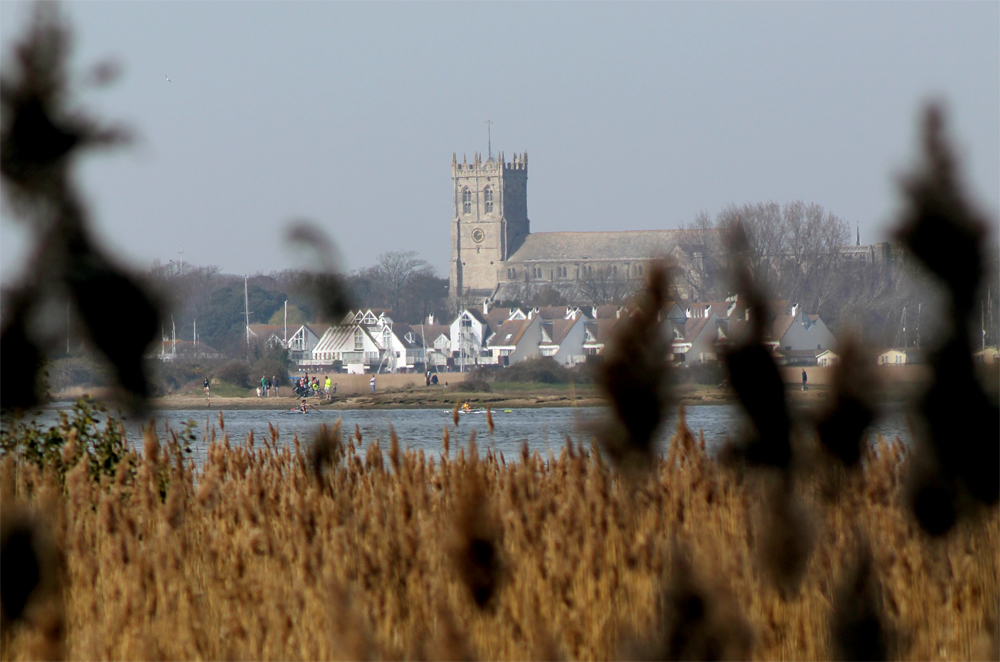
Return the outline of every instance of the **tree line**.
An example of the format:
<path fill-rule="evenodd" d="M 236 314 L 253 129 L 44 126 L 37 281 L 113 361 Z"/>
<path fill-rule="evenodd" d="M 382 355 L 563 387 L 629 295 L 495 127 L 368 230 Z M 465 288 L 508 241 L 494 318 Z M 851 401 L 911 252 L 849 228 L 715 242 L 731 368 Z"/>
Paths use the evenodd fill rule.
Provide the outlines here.
<path fill-rule="evenodd" d="M 250 324 L 284 324 L 286 308 L 289 326 L 311 322 L 333 324 L 341 322 L 325 312 L 314 294 L 332 276 L 309 271 L 289 270 L 255 274 L 247 278 L 244 297 L 244 276 L 222 273 L 218 267 L 185 265 L 182 270 L 175 262 L 167 265 L 154 264 L 147 275 L 163 299 L 169 312 L 162 331 L 168 337 L 172 334 L 171 319 L 179 340 L 192 340 L 196 329 L 199 341 L 228 356 L 239 357 L 245 353 L 245 328 L 248 308 Z M 376 264 L 336 278 L 352 308 L 390 309 L 396 322 L 419 323 L 432 314 L 441 319 L 449 317 L 448 280 L 437 275 L 432 267 L 414 251 L 400 251 L 381 254 Z"/>

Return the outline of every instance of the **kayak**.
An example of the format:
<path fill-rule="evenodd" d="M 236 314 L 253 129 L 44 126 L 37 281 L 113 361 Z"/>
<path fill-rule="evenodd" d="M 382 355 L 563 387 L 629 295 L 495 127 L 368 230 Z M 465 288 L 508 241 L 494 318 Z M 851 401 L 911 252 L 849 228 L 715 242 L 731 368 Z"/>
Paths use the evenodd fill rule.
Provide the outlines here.
<path fill-rule="evenodd" d="M 282 412 L 283 414 L 290 415 L 297 415 L 309 413 L 316 413 L 315 410 L 308 410 L 304 412 L 303 412 L 299 410 L 294 410 L 292 411 L 286 411 Z"/>
<path fill-rule="evenodd" d="M 472 409 L 467 411 L 460 409 L 457 411 L 461 414 L 484 414 L 488 411 L 485 409 Z M 503 410 L 491 410 L 492 414 L 507 413 L 512 413 L 512 410 L 508 409 Z M 453 414 L 455 410 L 441 410 L 444 412 L 449 414 Z"/>

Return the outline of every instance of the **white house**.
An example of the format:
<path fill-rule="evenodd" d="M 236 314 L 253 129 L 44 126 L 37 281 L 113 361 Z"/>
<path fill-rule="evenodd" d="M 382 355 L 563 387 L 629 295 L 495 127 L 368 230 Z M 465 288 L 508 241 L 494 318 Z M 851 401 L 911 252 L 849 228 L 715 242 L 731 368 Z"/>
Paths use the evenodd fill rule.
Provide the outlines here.
<path fill-rule="evenodd" d="M 771 338 L 778 350 L 789 352 L 799 352 L 809 350 L 822 350 L 831 349 L 836 346 L 836 339 L 818 315 L 806 315 L 796 304 L 789 315 L 778 315 L 773 323 Z"/>
<path fill-rule="evenodd" d="M 517 308 L 499 308 L 489 309 L 485 303 L 483 311 L 473 308 L 464 308 L 450 325 L 451 352 L 453 363 L 459 370 L 469 366 L 497 363 L 498 355 L 494 352 L 490 352 L 488 346 L 489 341 L 501 326 L 511 321 L 523 321 L 535 316 L 534 311 L 526 312 Z"/>
<path fill-rule="evenodd" d="M 892 348 L 880 353 L 877 359 L 877 364 L 881 366 L 896 366 L 910 364 L 922 363 L 923 355 L 919 350 L 911 349 Z"/>
<path fill-rule="evenodd" d="M 364 374 L 366 366 L 377 365 L 381 358 L 381 349 L 380 345 L 365 326 L 353 323 L 332 326 L 327 329 L 312 352 L 314 357 L 310 365 L 330 365 L 340 360 L 350 374 Z"/>
<path fill-rule="evenodd" d="M 445 366 L 451 353 L 450 326 L 438 324 L 428 323 L 429 324 L 415 325 L 411 326 L 414 337 L 425 351 L 425 363 L 428 368 Z"/>
<path fill-rule="evenodd" d="M 380 369 L 389 372 L 404 372 L 414 370 L 417 365 L 423 366 L 425 362 L 425 351 L 422 344 L 422 340 L 410 326 L 402 323 L 393 323 L 390 317 L 382 316 L 377 326 L 368 329 L 377 333 L 376 338 L 381 339 L 379 343 L 383 351 Z"/>
<path fill-rule="evenodd" d="M 690 364 L 702 363 L 717 360 L 718 356 L 717 343 L 725 338 L 724 333 L 724 325 L 717 315 L 715 310 L 710 307 L 696 316 L 688 317 L 685 321 L 682 335 L 673 339 L 671 343 L 672 360 Z"/>
<path fill-rule="evenodd" d="M 817 365 L 821 367 L 833 367 L 839 364 L 840 360 L 840 356 L 831 350 L 827 349 L 817 354 L 816 359 Z"/>
<path fill-rule="evenodd" d="M 577 309 L 572 317 L 547 321 L 543 319 L 541 324 L 542 338 L 539 345 L 539 352 L 541 356 L 551 356 L 558 362 L 565 365 L 572 365 L 585 362 L 586 356 L 583 345 L 588 341 L 587 328 L 588 317 Z"/>
<path fill-rule="evenodd" d="M 289 358 L 294 362 L 301 367 L 311 364 L 307 363 L 312 360 L 312 352 L 318 343 L 323 332 L 317 333 L 316 329 L 309 325 L 302 325 L 289 335 L 287 347 L 289 351 Z"/>

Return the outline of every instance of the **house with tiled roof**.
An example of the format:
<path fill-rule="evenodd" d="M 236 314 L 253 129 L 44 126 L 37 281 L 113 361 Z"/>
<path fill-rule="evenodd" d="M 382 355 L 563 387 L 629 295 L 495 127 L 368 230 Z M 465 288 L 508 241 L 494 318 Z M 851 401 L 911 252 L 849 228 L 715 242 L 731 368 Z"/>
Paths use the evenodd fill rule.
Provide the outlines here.
<path fill-rule="evenodd" d="M 494 362 L 502 366 L 506 366 L 528 358 L 540 356 L 539 346 L 543 339 L 542 325 L 544 320 L 539 316 L 533 314 L 530 318 L 519 320 L 511 320 L 504 322 L 490 338 L 487 344 L 487 350 Z"/>
<path fill-rule="evenodd" d="M 425 362 L 427 366 L 442 367 L 446 365 L 451 354 L 450 326 L 441 324 L 423 324 L 411 326 L 414 337 L 418 339 L 425 351 Z"/>
<path fill-rule="evenodd" d="M 776 349 L 781 352 L 813 352 L 813 359 L 811 364 L 815 366 L 815 357 L 824 350 L 831 349 L 836 346 L 836 339 L 819 316 L 806 314 L 798 305 L 794 305 L 789 315 L 778 315 L 773 322 L 771 329 L 771 342 L 775 343 Z"/>
<path fill-rule="evenodd" d="M 379 364 L 382 354 L 381 344 L 366 326 L 352 322 L 328 327 L 313 350 L 310 360 L 299 365 L 306 367 L 332 366 L 338 360 L 350 374 L 363 374 L 370 366 Z"/>

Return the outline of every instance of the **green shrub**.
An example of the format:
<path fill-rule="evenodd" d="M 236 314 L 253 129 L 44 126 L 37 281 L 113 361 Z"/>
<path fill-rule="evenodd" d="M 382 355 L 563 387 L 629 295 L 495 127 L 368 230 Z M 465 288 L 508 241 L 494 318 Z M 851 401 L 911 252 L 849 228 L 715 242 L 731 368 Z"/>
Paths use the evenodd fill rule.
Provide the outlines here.
<path fill-rule="evenodd" d="M 114 478 L 122 461 L 133 465 L 136 460 L 126 444 L 124 427 L 120 420 L 113 419 L 102 406 L 95 406 L 81 400 L 71 410 L 58 412 L 59 422 L 47 428 L 41 426 L 34 419 L 30 423 L 20 419 L 6 419 L 0 432 L 0 451 L 3 455 L 16 454 L 22 460 L 36 465 L 41 469 L 52 467 L 61 478 L 86 455 L 90 474 L 96 482 L 102 477 Z M 65 449 L 66 442 L 75 436 L 76 444 L 71 453 Z M 97 419 L 101 414 L 106 418 L 103 429 Z"/>
<path fill-rule="evenodd" d="M 564 384 L 570 382 L 572 375 L 571 371 L 558 363 L 551 357 L 537 357 L 520 361 L 492 375 L 494 381 L 511 382 L 523 382 L 553 384 Z"/>
<path fill-rule="evenodd" d="M 470 393 L 492 393 L 492 388 L 485 379 L 476 378 L 475 373 L 464 381 L 451 383 L 448 387 L 450 391 Z"/>
<path fill-rule="evenodd" d="M 212 378 L 242 388 L 250 388 L 251 385 L 249 367 L 245 362 L 238 360 L 233 360 L 221 366 L 212 374 Z"/>
<path fill-rule="evenodd" d="M 109 364 L 105 361 L 100 361 L 88 356 L 77 356 L 54 360 L 48 363 L 47 368 L 50 388 L 54 391 L 61 391 L 71 387 L 79 386 L 86 387 L 105 387 L 114 384 L 114 378 Z"/>

